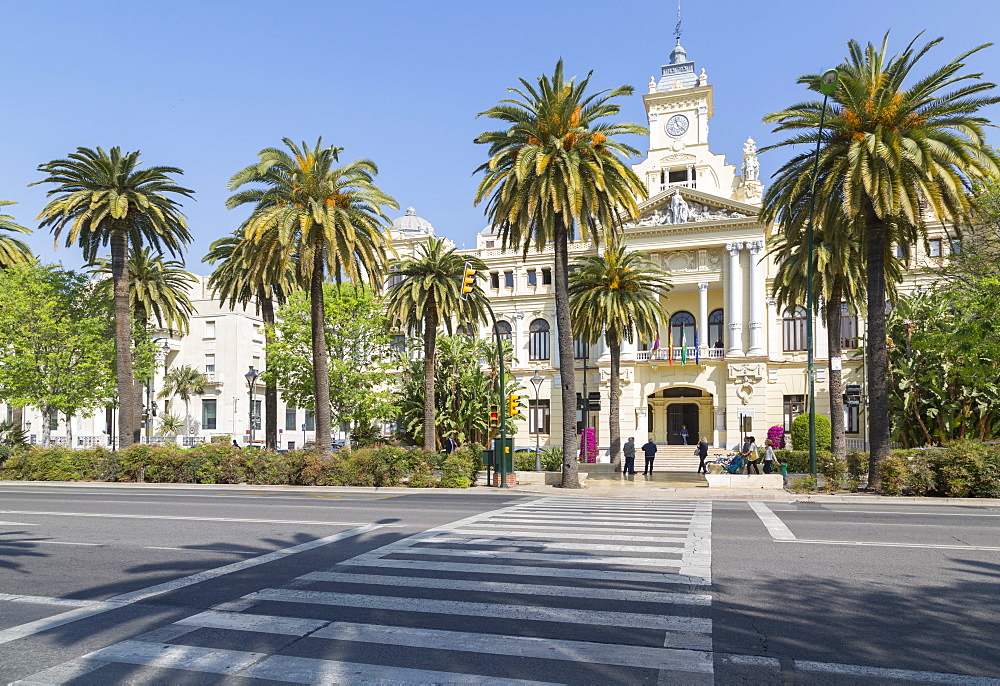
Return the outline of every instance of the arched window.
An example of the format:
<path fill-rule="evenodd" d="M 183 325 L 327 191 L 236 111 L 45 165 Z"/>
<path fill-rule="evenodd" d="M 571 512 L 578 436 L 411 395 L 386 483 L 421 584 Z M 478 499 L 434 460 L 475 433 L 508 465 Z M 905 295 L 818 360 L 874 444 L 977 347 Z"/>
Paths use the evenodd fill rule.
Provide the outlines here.
<path fill-rule="evenodd" d="M 806 310 L 802 307 L 798 306 L 793 309 L 787 309 L 783 316 L 783 351 L 800 351 L 806 349 L 806 338 L 805 334 L 806 326 Z"/>
<path fill-rule="evenodd" d="M 590 360 L 590 349 L 589 344 L 577 337 L 574 341 L 574 359 L 579 359 Z"/>
<path fill-rule="evenodd" d="M 531 322 L 529 329 L 529 360 L 535 361 L 550 360 L 550 348 L 549 344 L 550 330 L 549 323 L 543 319 L 537 319 Z"/>
<path fill-rule="evenodd" d="M 509 341 L 512 340 L 512 328 L 509 322 L 502 320 L 498 320 L 496 326 L 496 330 L 499 334 L 500 339 Z"/>
<path fill-rule="evenodd" d="M 707 346 L 720 349 L 724 348 L 724 310 L 720 308 L 713 311 L 709 314 L 708 321 L 708 336 L 707 340 L 699 342 Z"/>
<path fill-rule="evenodd" d="M 670 325 L 672 336 L 672 345 L 675 347 L 687 347 L 694 346 L 695 334 L 695 318 L 690 312 L 682 311 L 674 314 L 670 319 Z"/>

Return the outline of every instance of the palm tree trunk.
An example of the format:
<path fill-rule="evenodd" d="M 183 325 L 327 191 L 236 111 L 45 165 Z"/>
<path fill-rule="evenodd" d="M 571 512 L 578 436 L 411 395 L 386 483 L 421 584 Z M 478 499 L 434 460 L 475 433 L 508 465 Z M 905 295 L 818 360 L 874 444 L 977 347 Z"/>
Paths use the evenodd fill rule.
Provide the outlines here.
<path fill-rule="evenodd" d="M 436 305 L 433 301 L 428 304 L 424 325 L 424 404 L 423 445 L 424 451 L 437 451 L 436 436 L 435 361 L 438 320 Z"/>
<path fill-rule="evenodd" d="M 554 287 L 560 374 L 561 378 L 563 464 L 561 486 L 565 488 L 579 488 L 577 457 L 578 446 L 576 412 L 577 400 L 575 388 L 575 363 L 573 351 L 573 336 L 571 323 L 568 287 L 568 229 L 563 222 L 561 214 L 555 218 L 554 243 L 555 278 Z"/>
<path fill-rule="evenodd" d="M 23 421 L 24 407 L 22 406 L 17 406 L 12 408 L 12 422 L 14 427 L 18 429 L 23 429 L 24 427 Z"/>
<path fill-rule="evenodd" d="M 269 374 L 265 389 L 265 445 L 268 450 L 277 450 L 278 422 L 278 395 L 276 382 Z M 260 289 L 257 294 L 265 330 L 265 369 L 270 370 L 274 335 L 275 317 L 273 300 Z"/>
<path fill-rule="evenodd" d="M 833 362 L 834 358 L 841 358 L 842 352 L 842 315 L 841 311 L 842 289 L 840 283 L 836 281 L 826 304 L 826 323 L 828 336 L 829 372 L 830 413 L 831 429 L 831 451 L 835 459 L 842 461 L 846 460 L 846 447 L 843 396 L 842 385 L 842 372 L 840 368 L 835 368 Z"/>
<path fill-rule="evenodd" d="M 329 383 L 328 352 L 325 337 L 324 275 L 325 271 L 324 250 L 322 245 L 316 245 L 315 250 L 310 289 L 312 352 L 314 374 L 315 432 L 317 449 L 321 457 L 328 457 L 332 454 L 331 433 L 331 417 Z"/>
<path fill-rule="evenodd" d="M 607 331 L 606 338 L 610 351 L 611 363 L 609 409 L 609 433 L 611 461 L 615 466 L 615 471 L 621 471 L 621 440 L 620 417 L 620 364 L 621 342 L 616 332 Z"/>
<path fill-rule="evenodd" d="M 867 306 L 867 344 L 869 352 L 867 369 L 870 454 L 868 488 L 877 490 L 880 486 L 878 467 L 881 461 L 889 456 L 890 446 L 890 433 L 888 403 L 888 358 L 886 345 L 885 286 L 885 253 L 887 245 L 887 228 L 885 222 L 879 220 L 869 205 L 866 209 Z"/>
<path fill-rule="evenodd" d="M 131 310 L 129 304 L 129 283 L 126 263 L 128 248 L 128 237 L 124 231 L 115 230 L 111 238 L 112 273 L 114 296 L 116 359 L 117 387 L 119 399 L 118 431 L 120 448 L 124 449 L 140 439 L 138 422 L 139 416 L 133 371 L 131 348 Z"/>

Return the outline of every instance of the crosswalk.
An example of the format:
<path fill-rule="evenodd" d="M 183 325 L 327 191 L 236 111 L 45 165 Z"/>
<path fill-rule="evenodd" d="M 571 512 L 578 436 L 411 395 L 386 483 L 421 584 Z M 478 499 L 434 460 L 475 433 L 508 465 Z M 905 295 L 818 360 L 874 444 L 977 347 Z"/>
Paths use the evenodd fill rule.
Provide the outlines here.
<path fill-rule="evenodd" d="M 287 683 L 446 683 L 450 684 L 563 683 L 713 683 L 711 603 L 711 502 L 553 497 L 513 505 L 431 529 L 339 563 L 331 569 L 305 574 L 284 587 L 263 589 L 131 639 L 117 643 L 17 682 L 29 684 L 137 682 L 211 682 L 236 677 Z"/>

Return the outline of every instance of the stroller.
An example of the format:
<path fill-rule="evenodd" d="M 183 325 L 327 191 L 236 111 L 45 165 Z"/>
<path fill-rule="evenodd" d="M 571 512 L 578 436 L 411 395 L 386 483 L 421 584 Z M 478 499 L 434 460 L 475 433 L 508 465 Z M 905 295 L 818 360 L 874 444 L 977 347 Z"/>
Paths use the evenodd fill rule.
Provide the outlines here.
<path fill-rule="evenodd" d="M 736 454 L 729 460 L 723 463 L 723 471 L 730 474 L 740 474 L 745 465 L 745 461 L 742 455 Z"/>

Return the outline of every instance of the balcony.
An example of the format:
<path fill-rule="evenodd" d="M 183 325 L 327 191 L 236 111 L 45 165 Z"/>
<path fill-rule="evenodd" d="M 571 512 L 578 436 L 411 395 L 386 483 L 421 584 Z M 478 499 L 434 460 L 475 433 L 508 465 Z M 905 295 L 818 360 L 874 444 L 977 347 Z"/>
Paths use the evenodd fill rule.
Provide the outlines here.
<path fill-rule="evenodd" d="M 669 348 L 660 348 L 656 350 L 636 351 L 634 359 L 637 361 L 667 361 L 670 359 Z M 689 361 L 693 361 L 696 357 L 697 347 L 693 346 L 687 347 L 673 347 L 673 352 L 672 359 L 679 362 L 682 358 L 682 353 L 686 352 L 686 356 Z M 717 360 L 725 359 L 725 351 L 721 348 L 707 348 L 702 350 L 701 354 L 701 358 Z"/>
<path fill-rule="evenodd" d="M 220 385 L 223 383 L 222 374 L 219 372 L 204 372 L 204 376 L 205 376 L 209 385 Z"/>
<path fill-rule="evenodd" d="M 689 180 L 687 181 L 671 182 L 660 185 L 659 191 L 662 193 L 674 187 L 681 187 L 691 189 L 696 189 L 697 180 Z"/>

